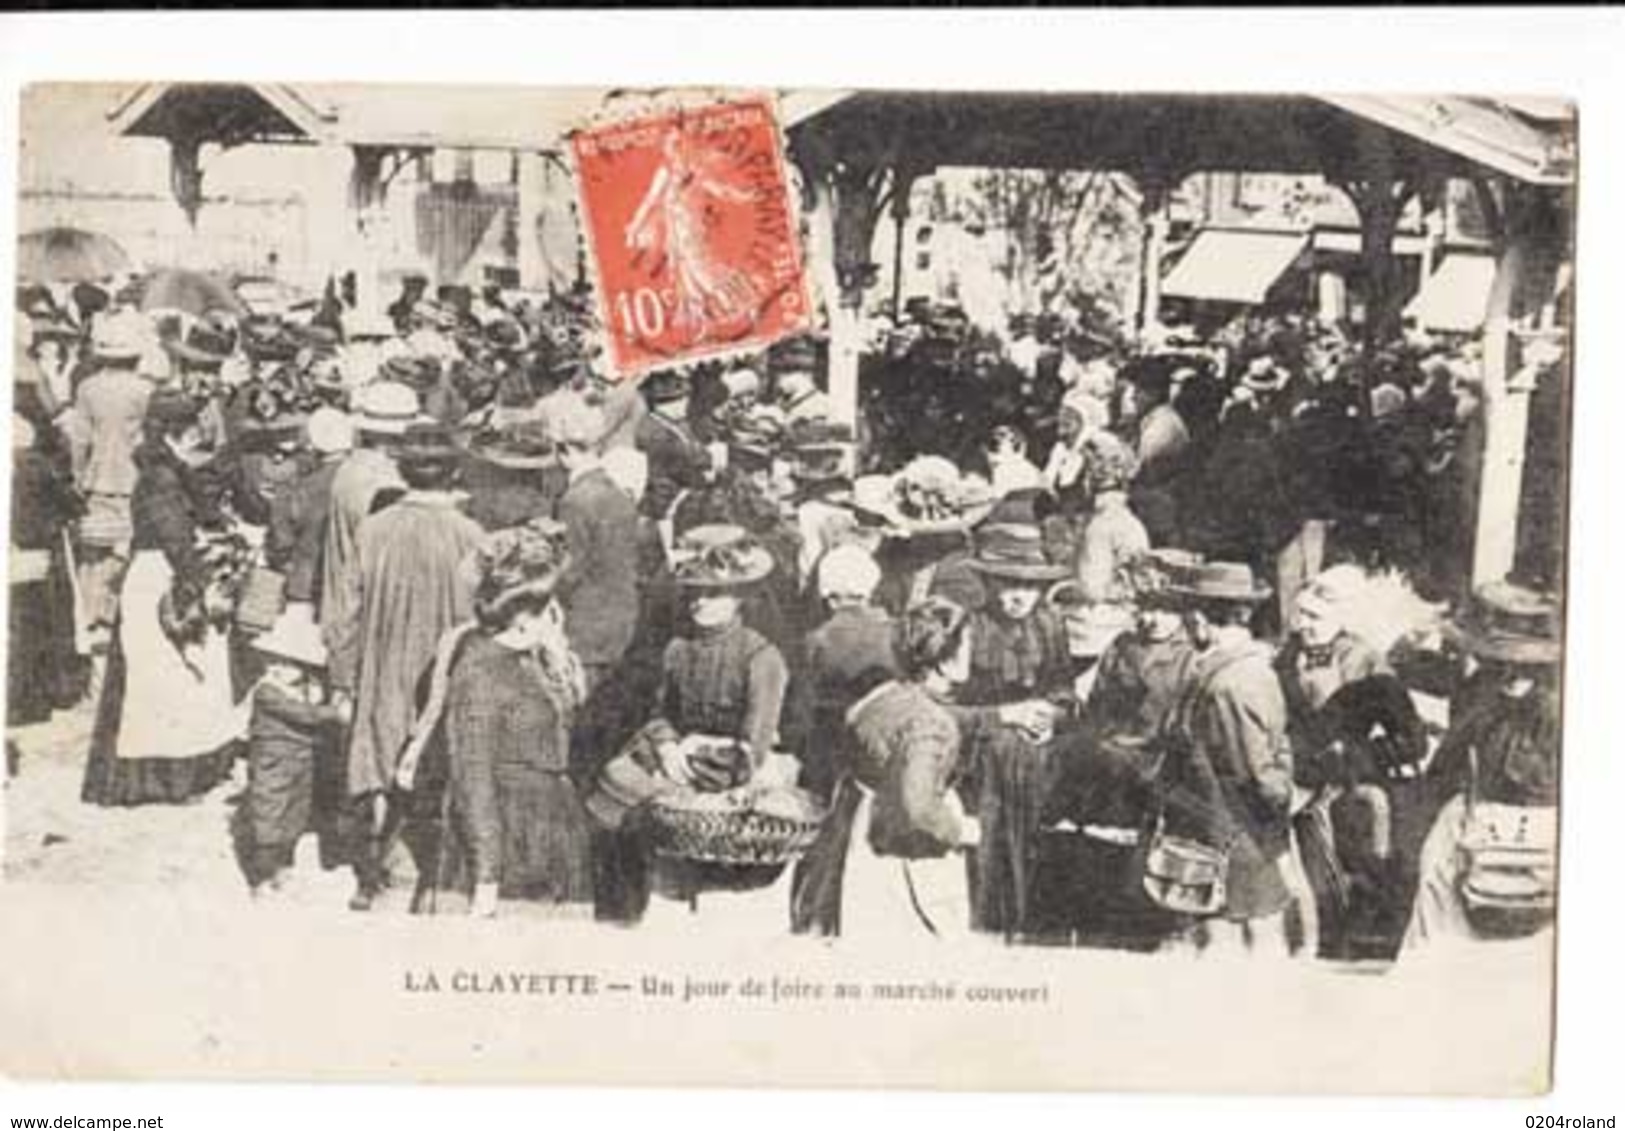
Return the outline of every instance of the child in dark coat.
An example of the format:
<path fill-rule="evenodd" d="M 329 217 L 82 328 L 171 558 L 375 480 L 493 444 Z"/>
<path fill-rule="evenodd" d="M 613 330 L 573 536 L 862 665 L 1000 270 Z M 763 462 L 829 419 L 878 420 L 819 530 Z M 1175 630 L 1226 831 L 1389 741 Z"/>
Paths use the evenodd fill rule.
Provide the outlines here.
<path fill-rule="evenodd" d="M 293 604 L 267 633 L 255 641 L 255 647 L 266 657 L 267 667 L 253 694 L 248 760 L 249 776 L 246 805 L 250 849 L 247 855 L 250 882 L 256 895 L 282 890 L 291 871 L 297 842 L 312 827 L 317 763 L 323 749 L 336 742 L 345 719 L 342 710 L 330 702 L 324 674 L 326 655 L 308 605 Z"/>

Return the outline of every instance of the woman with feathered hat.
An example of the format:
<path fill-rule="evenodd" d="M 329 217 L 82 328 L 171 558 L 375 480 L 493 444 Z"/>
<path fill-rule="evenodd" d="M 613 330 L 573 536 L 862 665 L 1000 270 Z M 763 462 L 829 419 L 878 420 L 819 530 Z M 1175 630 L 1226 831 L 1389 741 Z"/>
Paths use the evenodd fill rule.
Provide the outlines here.
<path fill-rule="evenodd" d="M 474 589 L 474 624 L 441 644 L 432 682 L 429 706 L 413 734 L 428 734 L 437 716 L 443 727 L 447 771 L 446 824 L 436 886 L 469 894 L 473 915 L 494 915 L 499 898 L 589 907 L 592 901 L 591 834 L 587 816 L 568 773 L 570 721 L 585 692 L 581 665 L 568 644 L 556 588 L 569 562 L 567 533 L 561 523 L 542 518 L 488 536 L 465 564 Z"/>

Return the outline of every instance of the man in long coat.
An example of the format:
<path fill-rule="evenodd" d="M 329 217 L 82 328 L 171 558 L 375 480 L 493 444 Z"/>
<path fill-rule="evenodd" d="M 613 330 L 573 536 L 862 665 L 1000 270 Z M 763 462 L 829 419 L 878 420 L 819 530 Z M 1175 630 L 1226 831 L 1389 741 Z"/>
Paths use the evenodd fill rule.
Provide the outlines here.
<path fill-rule="evenodd" d="M 1226 900 L 1220 915 L 1193 921 L 1178 943 L 1284 957 L 1290 952 L 1286 921 L 1294 890 L 1303 890 L 1290 837 L 1290 810 L 1293 766 L 1287 731 L 1287 708 L 1268 645 L 1253 637 L 1247 623 L 1259 604 L 1273 596 L 1245 564 L 1216 562 L 1199 565 L 1167 591 L 1179 606 L 1195 653 L 1188 681 L 1165 726 L 1173 744 L 1162 771 L 1167 833 L 1226 851 L 1228 860 Z"/>
<path fill-rule="evenodd" d="M 569 484 L 558 503 L 557 514 L 569 533 L 570 562 L 559 584 L 569 639 L 593 686 L 599 684 L 625 653 L 635 632 L 638 607 L 638 518 L 634 501 L 604 472 L 596 448 L 602 425 L 600 412 L 582 403 L 559 415 L 554 434 L 560 457 L 569 475 Z"/>
<path fill-rule="evenodd" d="M 472 615 L 472 585 L 461 564 L 485 537 L 481 527 L 457 509 L 462 497 L 452 491 L 459 452 L 442 427 L 421 424 L 406 432 L 396 456 L 408 490 L 400 500 L 361 523 L 350 600 L 354 621 L 336 635 L 344 647 L 330 654 L 330 676 L 336 689 L 352 696 L 354 706 L 348 756 L 349 793 L 356 798 L 384 796 L 393 784 L 396 766 L 418 712 L 417 691 L 443 633 Z M 357 903 L 365 908 L 377 884 L 386 882 L 378 854 L 389 846 L 378 843 L 369 870 L 363 872 Z"/>
<path fill-rule="evenodd" d="M 357 591 L 357 541 L 360 525 L 374 509 L 381 492 L 400 493 L 402 482 L 390 449 L 408 426 L 420 417 L 416 394 L 396 382 L 376 382 L 361 391 L 354 414 L 357 448 L 344 458 L 334 473 L 323 548 L 318 617 L 326 647 L 333 654 L 355 652 L 355 642 L 343 639 L 343 633 L 359 623 L 356 609 L 349 604 Z"/>

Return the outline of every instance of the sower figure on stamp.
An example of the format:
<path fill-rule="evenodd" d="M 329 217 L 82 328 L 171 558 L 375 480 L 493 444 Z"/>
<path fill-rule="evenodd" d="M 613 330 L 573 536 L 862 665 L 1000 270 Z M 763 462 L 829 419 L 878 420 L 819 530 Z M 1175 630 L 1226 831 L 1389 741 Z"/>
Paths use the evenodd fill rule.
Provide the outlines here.
<path fill-rule="evenodd" d="M 672 322 L 683 331 L 690 346 L 727 336 L 727 332 L 760 301 L 756 282 L 718 256 L 711 246 L 707 213 L 714 200 L 740 207 L 752 204 L 755 195 L 707 167 L 719 157 L 698 152 L 688 142 L 680 129 L 670 130 L 662 141 L 662 159 L 639 206 L 626 227 L 626 243 L 634 252 L 634 264 L 643 255 L 662 262 L 674 290 Z"/>

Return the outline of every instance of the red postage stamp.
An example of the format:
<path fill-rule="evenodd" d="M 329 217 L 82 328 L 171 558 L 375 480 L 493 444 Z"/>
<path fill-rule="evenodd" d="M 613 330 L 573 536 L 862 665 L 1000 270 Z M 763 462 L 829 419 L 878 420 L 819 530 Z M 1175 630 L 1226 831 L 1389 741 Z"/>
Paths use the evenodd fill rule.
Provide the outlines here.
<path fill-rule="evenodd" d="M 802 252 L 772 102 L 759 96 L 591 127 L 574 134 L 572 142 L 582 216 L 595 266 L 610 369 L 622 379 L 661 367 L 757 348 L 808 329 L 812 318 Z"/>

